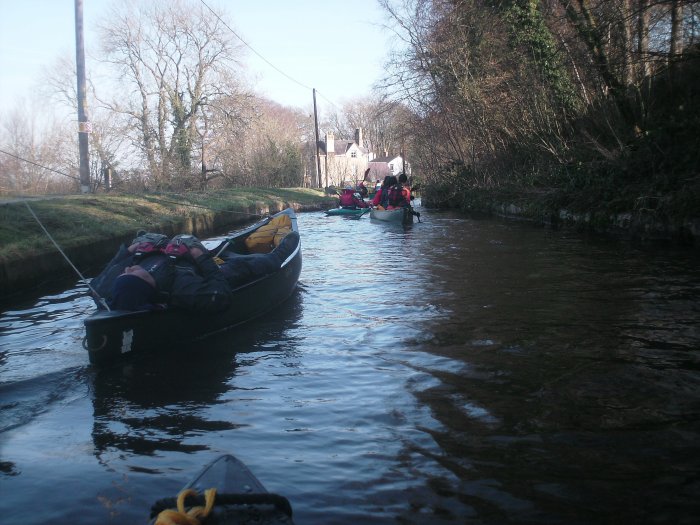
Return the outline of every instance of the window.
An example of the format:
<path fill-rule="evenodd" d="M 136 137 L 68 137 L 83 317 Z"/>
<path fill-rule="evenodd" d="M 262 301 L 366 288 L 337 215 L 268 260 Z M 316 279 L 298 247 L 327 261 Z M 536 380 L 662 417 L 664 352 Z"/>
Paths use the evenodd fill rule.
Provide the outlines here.
<path fill-rule="evenodd" d="M 351 158 L 357 158 L 357 153 L 356 151 L 352 151 L 351 154 Z"/>

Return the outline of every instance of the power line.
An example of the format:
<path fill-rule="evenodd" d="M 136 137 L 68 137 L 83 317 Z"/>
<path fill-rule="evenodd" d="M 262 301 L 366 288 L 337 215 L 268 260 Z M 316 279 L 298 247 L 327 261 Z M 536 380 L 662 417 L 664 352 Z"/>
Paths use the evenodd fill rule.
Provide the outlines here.
<path fill-rule="evenodd" d="M 292 77 L 277 67 L 251 46 L 227 24 L 204 0 L 200 0 L 203 5 L 225 26 L 247 47 L 260 58 L 271 67 L 284 76 L 293 82 L 306 89 L 311 90 L 313 89 Z"/>
<path fill-rule="evenodd" d="M 341 109 L 335 103 L 330 100 L 324 95 L 320 92 L 319 92 L 317 88 L 316 93 L 319 95 L 330 104 L 338 110 L 340 111 Z"/>
<path fill-rule="evenodd" d="M 256 55 L 276 71 L 288 79 L 300 86 L 311 91 L 315 88 L 308 86 L 297 80 L 276 66 L 249 44 L 220 17 L 204 0 L 199 1 L 237 38 Z M 337 105 L 316 89 L 316 94 L 320 96 L 339 111 L 341 110 Z"/>
<path fill-rule="evenodd" d="M 21 157 L 0 149 L 0 153 L 2 153 L 12 157 L 18 160 L 31 164 L 35 166 L 58 174 L 67 177 L 80 181 L 80 178 L 62 172 L 42 165 Z"/>

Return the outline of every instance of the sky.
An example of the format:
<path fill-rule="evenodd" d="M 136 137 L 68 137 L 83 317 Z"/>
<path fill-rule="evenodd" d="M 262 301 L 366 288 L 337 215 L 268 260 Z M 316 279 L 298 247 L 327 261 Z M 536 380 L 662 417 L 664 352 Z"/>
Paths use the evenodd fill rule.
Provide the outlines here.
<path fill-rule="evenodd" d="M 246 64 L 250 76 L 255 77 L 255 92 L 285 105 L 306 109 L 313 108 L 312 88 L 316 88 L 319 111 L 325 106 L 330 111 L 340 108 L 345 101 L 370 94 L 372 85 L 380 76 L 392 34 L 382 26 L 387 17 L 374 0 L 202 0 L 210 7 L 228 12 L 229 25 L 248 46 Z M 21 106 L 23 100 L 31 103 L 44 74 L 61 56 L 75 58 L 75 0 L 0 0 L 0 115 Z M 83 0 L 83 13 L 86 60 L 90 76 L 90 52 L 98 50 L 96 27 L 115 0 Z"/>

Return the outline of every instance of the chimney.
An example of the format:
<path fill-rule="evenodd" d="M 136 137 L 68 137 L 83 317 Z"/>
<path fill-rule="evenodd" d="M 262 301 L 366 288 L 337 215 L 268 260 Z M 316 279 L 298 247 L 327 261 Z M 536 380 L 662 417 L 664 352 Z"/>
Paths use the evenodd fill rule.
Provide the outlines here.
<path fill-rule="evenodd" d="M 327 132 L 326 135 L 326 153 L 327 155 L 334 154 L 335 152 L 334 138 L 334 134 L 331 132 Z"/>
<path fill-rule="evenodd" d="M 364 147 L 363 146 L 363 137 L 362 128 L 356 128 L 355 133 L 355 141 L 360 148 Z"/>

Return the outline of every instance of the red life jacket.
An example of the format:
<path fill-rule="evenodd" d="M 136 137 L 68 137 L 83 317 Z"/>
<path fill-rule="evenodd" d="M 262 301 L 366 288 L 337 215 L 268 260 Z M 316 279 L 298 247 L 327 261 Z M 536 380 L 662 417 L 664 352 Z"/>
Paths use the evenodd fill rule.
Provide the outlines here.
<path fill-rule="evenodd" d="M 406 200 L 406 196 L 404 194 L 404 187 L 400 183 L 393 186 L 389 189 L 388 200 L 388 205 L 395 207 L 405 207 L 411 204 Z"/>
<path fill-rule="evenodd" d="M 355 206 L 356 204 L 355 198 L 352 190 L 346 190 L 341 194 L 339 201 L 339 205 L 342 207 L 351 206 Z"/>

